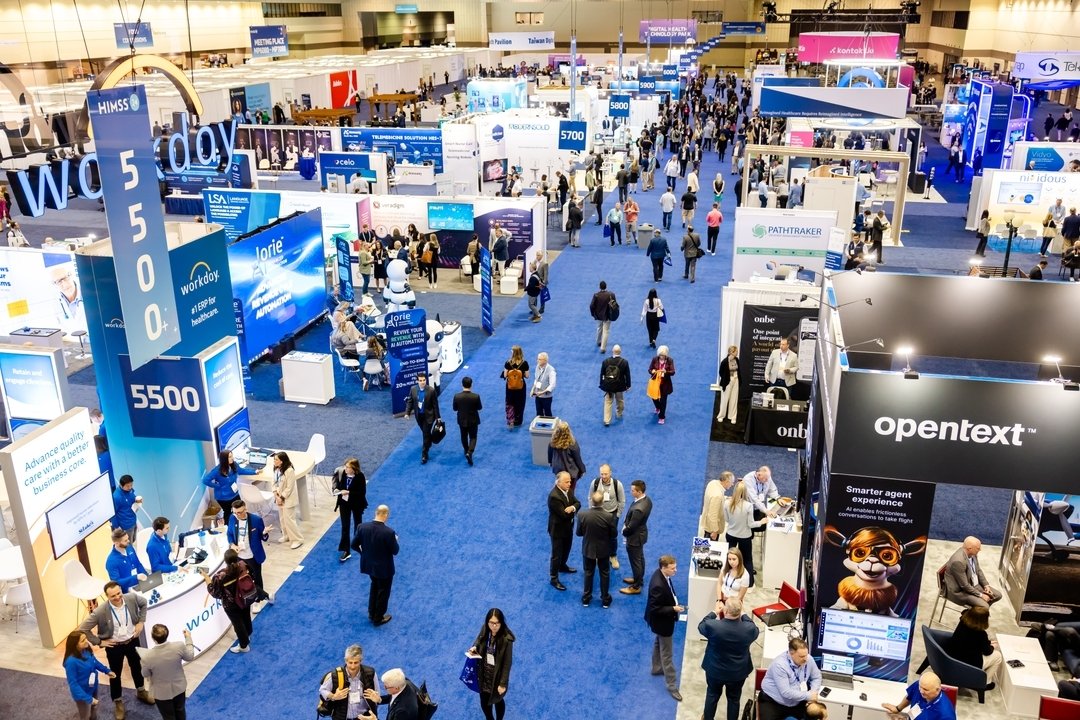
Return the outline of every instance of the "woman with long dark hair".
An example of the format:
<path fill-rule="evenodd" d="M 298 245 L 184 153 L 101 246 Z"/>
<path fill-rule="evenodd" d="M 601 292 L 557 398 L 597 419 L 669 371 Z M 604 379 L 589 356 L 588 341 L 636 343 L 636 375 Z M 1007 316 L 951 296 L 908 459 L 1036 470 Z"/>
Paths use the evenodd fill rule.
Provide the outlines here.
<path fill-rule="evenodd" d="M 303 544 L 304 538 L 300 531 L 296 516 L 296 510 L 299 503 L 299 496 L 295 472 L 289 456 L 282 450 L 273 455 L 275 502 L 279 510 L 281 527 L 283 535 L 277 542 L 291 542 L 291 549 L 297 549 Z"/>
<path fill-rule="evenodd" d="M 524 411 L 527 397 L 526 392 L 526 387 L 529 376 L 529 364 L 524 356 L 522 348 L 518 345 L 513 345 L 511 351 L 511 357 L 504 365 L 504 369 L 500 376 L 505 380 L 505 409 L 507 428 L 514 428 L 519 427 L 523 424 Z"/>
<path fill-rule="evenodd" d="M 111 680 L 116 677 L 109 667 L 98 660 L 93 654 L 91 646 L 84 633 L 80 631 L 73 631 L 67 636 L 62 664 L 64 668 L 70 693 L 76 704 L 79 720 L 96 720 L 98 704 L 97 694 L 98 684 L 97 672 L 106 673 Z"/>
<path fill-rule="evenodd" d="M 958 623 L 951 636 L 943 644 L 943 648 L 950 657 L 985 671 L 988 682 L 986 690 L 993 690 L 999 677 L 1003 657 L 995 641 L 991 640 L 987 632 L 989 625 L 989 608 L 976 606 L 967 608 L 962 612 Z"/>
<path fill-rule="evenodd" d="M 224 568 L 213 576 L 205 578 L 207 583 L 211 583 L 215 578 L 219 578 L 221 591 L 219 599 L 225 612 L 231 623 L 237 638 L 237 644 L 230 647 L 230 653 L 249 653 L 250 638 L 252 631 L 251 606 L 246 604 L 242 607 L 236 603 L 236 592 L 235 585 L 238 579 L 249 572 L 246 563 L 240 559 L 236 550 L 230 548 L 224 552 Z"/>
<path fill-rule="evenodd" d="M 656 288 L 649 289 L 649 291 L 646 299 L 643 304 L 642 313 L 641 317 L 645 324 L 647 329 L 649 340 L 649 346 L 655 348 L 655 342 L 659 332 L 662 317 L 664 317 L 664 311 L 663 304 L 659 298 Z"/>
<path fill-rule="evenodd" d="M 221 506 L 223 514 L 223 524 L 227 525 L 232 514 L 232 502 L 239 497 L 238 475 L 256 475 L 257 471 L 249 467 L 240 467 L 235 461 L 231 450 L 222 450 L 219 454 L 219 464 L 209 469 L 205 474 L 202 480 L 203 484 L 213 489 L 215 501 Z"/>
<path fill-rule="evenodd" d="M 479 656 L 478 668 L 480 704 L 486 720 L 503 720 L 505 713 L 505 695 L 508 689 L 515 637 L 507 625 L 502 611 L 498 608 L 492 608 L 486 613 L 485 623 L 468 652 L 472 656 Z"/>

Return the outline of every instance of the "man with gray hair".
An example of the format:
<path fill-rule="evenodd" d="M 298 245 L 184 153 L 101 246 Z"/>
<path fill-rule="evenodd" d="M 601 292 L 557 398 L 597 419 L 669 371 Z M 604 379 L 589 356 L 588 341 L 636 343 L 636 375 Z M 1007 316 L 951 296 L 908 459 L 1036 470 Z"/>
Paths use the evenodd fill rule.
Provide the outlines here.
<path fill-rule="evenodd" d="M 707 690 L 703 716 L 704 720 L 714 720 L 717 707 L 722 694 L 726 691 L 728 708 L 727 720 L 738 720 L 742 688 L 753 667 L 749 651 L 758 636 L 759 630 L 750 618 L 742 612 L 742 602 L 736 597 L 730 597 L 723 601 L 718 600 L 716 610 L 721 612 L 723 617 L 718 617 L 717 612 L 710 612 L 699 624 L 698 631 L 708 642 L 702 662 L 702 667 L 705 671 Z"/>
<path fill-rule="evenodd" d="M 418 696 L 416 688 L 406 677 L 403 671 L 399 668 L 394 668 L 382 674 L 381 679 L 387 693 L 382 695 L 372 689 L 365 689 L 363 694 L 365 699 L 380 704 L 389 704 L 386 720 L 418 720 Z"/>
<path fill-rule="evenodd" d="M 609 590 L 611 565 L 610 560 L 611 548 L 617 537 L 617 525 L 616 516 L 603 508 L 604 493 L 597 491 L 590 496 L 590 508 L 579 514 L 576 535 L 583 538 L 582 549 L 584 569 L 584 586 L 582 598 L 582 606 L 587 607 L 591 604 L 594 575 L 598 566 L 600 571 L 600 587 L 602 604 L 605 609 L 610 607 L 612 600 Z"/>
<path fill-rule="evenodd" d="M 375 720 L 378 701 L 367 700 L 364 696 L 367 690 L 375 691 L 375 672 L 373 668 L 362 664 L 363 650 L 359 644 L 352 644 L 344 652 L 345 664 L 325 673 L 320 686 L 319 694 L 331 711 L 330 717 L 334 720 Z"/>

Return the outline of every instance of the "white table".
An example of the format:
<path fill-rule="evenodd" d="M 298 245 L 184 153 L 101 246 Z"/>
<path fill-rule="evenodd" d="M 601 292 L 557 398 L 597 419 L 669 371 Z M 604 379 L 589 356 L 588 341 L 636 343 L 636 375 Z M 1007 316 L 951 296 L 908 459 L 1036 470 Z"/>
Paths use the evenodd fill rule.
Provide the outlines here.
<path fill-rule="evenodd" d="M 763 559 L 761 571 L 758 576 L 761 580 L 763 588 L 780 588 L 784 582 L 797 586 L 802 534 L 793 517 L 768 521 L 763 540 Z"/>
<path fill-rule="evenodd" d="M 789 636 L 787 631 L 783 627 L 767 628 L 761 634 L 763 641 L 763 646 L 762 667 L 766 667 L 777 657 L 788 650 Z"/>
<path fill-rule="evenodd" d="M 282 357 L 281 364 L 285 400 L 293 402 L 327 404 L 335 397 L 334 375 L 331 354 L 293 351 Z"/>
<path fill-rule="evenodd" d="M 310 516 L 310 501 L 308 491 L 308 477 L 314 469 L 315 459 L 312 454 L 305 451 L 284 449 L 292 463 L 296 479 L 299 502 L 300 520 L 307 520 Z M 267 485 L 266 490 L 271 489 L 274 481 L 273 459 L 270 457 L 265 467 L 256 476 L 241 476 L 241 479 L 252 477 L 251 483 L 263 483 Z"/>
<path fill-rule="evenodd" d="M 0 549 L 0 584 L 4 583 L 17 581 L 26 577 L 26 571 L 20 546 L 13 546 Z"/>
<path fill-rule="evenodd" d="M 688 596 L 686 600 L 687 613 L 687 640 L 705 640 L 698 631 L 698 625 L 705 616 L 716 609 L 718 571 L 707 571 L 700 575 L 692 558 L 689 562 L 688 585 Z M 722 556 L 726 557 L 727 545 L 726 541 L 711 541 L 711 547 L 714 552 L 720 552 Z"/>
<path fill-rule="evenodd" d="M 829 706 L 830 717 L 839 718 L 850 717 L 851 720 L 883 720 L 888 716 L 881 704 L 895 704 L 904 698 L 907 686 L 905 683 L 856 676 L 853 690 L 831 688 L 828 697 L 821 700 Z M 861 694 L 865 694 L 866 700 L 861 699 Z"/>
<path fill-rule="evenodd" d="M 1038 639 L 1011 635 L 997 634 L 997 641 L 1005 662 L 1002 666 L 1002 696 L 1009 716 L 1037 717 L 1040 703 L 1040 696 L 1045 695 L 1057 696 L 1057 684 L 1045 658 Z M 1009 660 L 1020 660 L 1025 667 L 1013 668 L 1008 665 Z"/>

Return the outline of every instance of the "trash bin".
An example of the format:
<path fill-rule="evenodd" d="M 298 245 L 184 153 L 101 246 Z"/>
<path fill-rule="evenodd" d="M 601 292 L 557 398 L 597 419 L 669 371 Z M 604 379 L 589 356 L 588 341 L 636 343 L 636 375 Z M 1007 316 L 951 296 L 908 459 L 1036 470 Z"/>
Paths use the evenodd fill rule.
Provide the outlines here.
<path fill-rule="evenodd" d="M 551 436 L 558 421 L 558 418 L 535 417 L 529 427 L 532 446 L 532 460 L 534 465 L 548 466 L 548 448 Z"/>
<path fill-rule="evenodd" d="M 637 241 L 638 248 L 643 250 L 647 248 L 648 244 L 652 240 L 655 227 L 651 224 L 645 223 L 638 226 Z"/>
<path fill-rule="evenodd" d="M 913 174 L 910 189 L 913 193 L 920 194 L 925 193 L 926 187 L 926 173 L 918 171 Z"/>

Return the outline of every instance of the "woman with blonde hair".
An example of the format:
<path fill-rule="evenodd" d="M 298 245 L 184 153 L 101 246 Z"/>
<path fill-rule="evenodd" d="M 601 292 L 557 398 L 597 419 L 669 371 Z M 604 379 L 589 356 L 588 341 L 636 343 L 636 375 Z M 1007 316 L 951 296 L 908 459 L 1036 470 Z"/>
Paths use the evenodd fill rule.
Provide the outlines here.
<path fill-rule="evenodd" d="M 521 346 L 515 344 L 511 349 L 511 357 L 504 365 L 504 369 L 499 376 L 505 380 L 505 409 L 507 428 L 513 428 L 520 427 L 523 422 L 524 412 L 527 396 L 526 387 L 529 376 L 529 363 L 525 358 Z"/>
<path fill-rule="evenodd" d="M 730 598 L 737 598 L 740 602 L 744 599 L 750 584 L 750 574 L 744 562 L 742 551 L 736 547 L 729 547 L 723 568 L 717 582 L 717 602 L 721 603 Z"/>
<path fill-rule="evenodd" d="M 435 233 L 429 233 L 428 240 L 424 253 L 426 258 L 425 263 L 429 288 L 437 289 L 438 268 L 441 246 Z"/>
<path fill-rule="evenodd" d="M 553 474 L 557 475 L 564 470 L 571 476 L 571 490 L 575 490 L 577 481 L 586 473 L 586 466 L 582 459 L 580 448 L 568 423 L 559 419 L 556 424 L 549 442 L 548 458 Z"/>
<path fill-rule="evenodd" d="M 724 512 L 726 527 L 726 538 L 729 548 L 736 547 L 740 550 L 749 576 L 749 585 L 753 586 L 755 573 L 753 562 L 752 547 L 753 528 L 762 526 L 769 518 L 776 516 L 771 511 L 760 520 L 754 520 L 754 506 L 748 499 L 746 486 L 744 482 L 739 482 L 735 486 L 731 497 L 724 507 Z"/>

